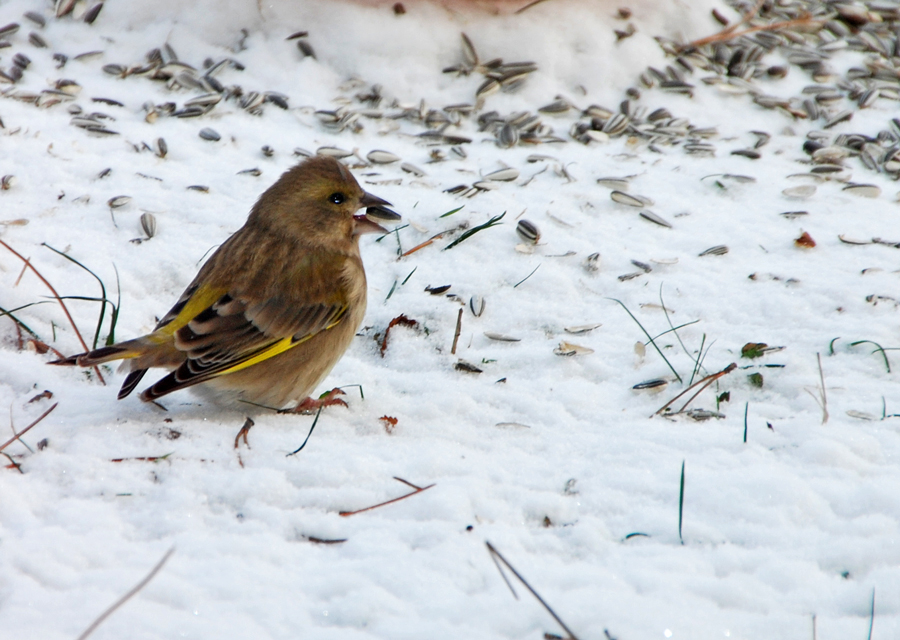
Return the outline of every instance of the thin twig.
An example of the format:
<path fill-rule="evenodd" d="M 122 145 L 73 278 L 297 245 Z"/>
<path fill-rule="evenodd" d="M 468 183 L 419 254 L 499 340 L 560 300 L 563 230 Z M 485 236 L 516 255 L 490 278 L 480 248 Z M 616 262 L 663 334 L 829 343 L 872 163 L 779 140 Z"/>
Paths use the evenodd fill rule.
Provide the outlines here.
<path fill-rule="evenodd" d="M 530 592 L 540 603 L 569 636 L 569 640 L 579 640 L 576 636 L 546 602 L 531 586 L 489 541 L 485 542 L 490 554 L 500 560 Z"/>
<path fill-rule="evenodd" d="M 12 253 L 25 262 L 26 266 L 31 269 L 36 276 L 48 287 L 62 308 L 85 352 L 90 351 L 67 308 L 65 304 L 55 289 L 26 258 L 25 258 L 1 239 L 0 244 L 6 248 Z M 94 366 L 93 368 L 97 375 L 99 380 L 105 385 L 105 381 L 98 367 Z"/>
<path fill-rule="evenodd" d="M 427 490 L 436 485 L 433 483 L 424 487 L 418 487 L 398 477 L 393 478 L 411 487 L 415 487 L 414 491 L 400 497 L 361 509 L 353 511 L 343 511 L 339 512 L 340 516 L 345 517 L 368 511 L 394 503 L 400 501 Z"/>
<path fill-rule="evenodd" d="M 451 353 L 453 355 L 457 354 L 456 353 L 458 341 L 461 333 L 461 326 L 463 314 L 463 310 L 461 307 L 458 312 L 458 316 L 456 324 L 455 332 L 452 344 Z"/>
<path fill-rule="evenodd" d="M 714 42 L 735 39 L 751 33 L 762 31 L 773 31 L 797 26 L 801 26 L 817 24 L 824 24 L 824 20 L 814 20 L 809 17 L 803 17 L 796 19 L 783 21 L 752 27 L 739 32 L 734 32 L 726 33 L 725 31 L 688 43 L 680 48 L 683 50 L 700 47 Z"/>
<path fill-rule="evenodd" d="M 35 420 L 21 431 L 13 437 L 0 446 L 0 451 L 1 451 L 17 440 L 40 422 L 56 408 L 59 403 L 57 402 L 48 409 Z"/>
<path fill-rule="evenodd" d="M 85 640 L 89 636 L 113 613 L 146 586 L 162 568 L 174 552 L 175 548 L 171 547 L 146 577 L 142 580 L 133 588 L 98 617 L 78 638 L 78 640 Z"/>
<path fill-rule="evenodd" d="M 654 415 L 659 415 L 681 397 L 696 387 L 701 387 L 685 404 L 680 411 L 675 413 L 680 413 L 684 411 L 688 404 L 708 386 L 718 379 L 728 374 L 738 367 L 735 363 L 731 363 L 723 370 L 705 377 L 693 384 L 673 398 L 657 411 Z"/>

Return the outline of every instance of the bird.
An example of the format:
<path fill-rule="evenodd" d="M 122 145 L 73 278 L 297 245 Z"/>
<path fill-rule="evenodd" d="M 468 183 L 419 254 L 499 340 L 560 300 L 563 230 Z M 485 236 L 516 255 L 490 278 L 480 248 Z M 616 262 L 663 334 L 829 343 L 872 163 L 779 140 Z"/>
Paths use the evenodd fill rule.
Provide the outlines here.
<path fill-rule="evenodd" d="M 242 401 L 277 409 L 307 409 L 343 401 L 330 397 L 317 401 L 308 397 L 344 354 L 363 319 L 366 307 L 366 278 L 359 247 L 359 235 L 388 231 L 376 222 L 401 219 L 388 202 L 363 190 L 346 166 L 330 156 L 313 156 L 289 169 L 257 199 L 244 225 L 232 235 L 210 256 L 179 298 L 150 334 L 58 360 L 53 363 L 89 367 L 121 359 L 128 371 L 117 398 L 129 397 L 150 368 L 165 368 L 171 371 L 139 394 L 142 401 L 153 402 L 173 392 L 200 384 L 199 390 L 226 404 Z M 355 214 L 364 207 L 366 214 Z"/>

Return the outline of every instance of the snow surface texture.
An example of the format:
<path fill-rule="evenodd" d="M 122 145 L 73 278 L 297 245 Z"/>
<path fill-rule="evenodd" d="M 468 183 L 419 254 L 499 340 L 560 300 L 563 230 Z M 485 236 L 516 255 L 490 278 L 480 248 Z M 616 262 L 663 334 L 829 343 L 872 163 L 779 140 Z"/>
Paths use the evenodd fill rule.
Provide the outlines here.
<path fill-rule="evenodd" d="M 19 51 L 32 60 L 14 91 L 41 91 L 68 77 L 84 87 L 73 103 L 114 117 L 106 126 L 120 135 L 98 137 L 70 124 L 69 101 L 44 109 L 9 97 L 0 101 L 0 172 L 16 179 L 0 196 L 0 233 L 65 296 L 98 296 L 95 279 L 42 244 L 64 251 L 96 272 L 115 301 L 116 269 L 121 283 L 120 339 L 147 332 L 189 283 L 205 253 L 241 225 L 255 198 L 297 159 L 293 148 L 385 149 L 427 173 L 416 178 L 395 164 L 353 169 L 368 190 L 393 202 L 410 226 L 380 240 L 362 240 L 369 279 L 369 311 L 359 337 L 322 387 L 347 386 L 350 409 L 326 408 L 305 450 L 286 458 L 305 438 L 313 417 L 223 411 L 184 391 L 164 400 L 169 412 L 114 396 L 122 375 L 106 369 L 107 387 L 81 370 L 48 367 L 48 356 L 20 347 L 14 323 L 1 320 L 0 401 L 19 430 L 57 401 L 55 411 L 6 452 L 22 467 L 0 473 L 0 636 L 21 639 L 73 638 L 142 578 L 170 546 L 176 552 L 152 582 L 97 629 L 94 638 L 538 638 L 563 631 L 517 581 L 515 601 L 484 546 L 490 540 L 581 638 L 798 638 L 866 638 L 875 589 L 874 639 L 900 635 L 900 423 L 897 375 L 873 346 L 898 347 L 898 249 L 844 244 L 837 237 L 900 239 L 896 182 L 848 161 L 854 180 L 880 186 L 880 197 L 864 199 L 827 180 L 805 201 L 789 200 L 781 191 L 807 182 L 786 176 L 810 171 L 801 144 L 812 125 L 694 81 L 694 96 L 646 90 L 636 104 L 718 129 L 713 156 L 624 137 L 583 145 L 567 136 L 576 114 L 541 116 L 566 143 L 501 148 L 469 118 L 448 132 L 470 137 L 465 160 L 440 145 L 445 161 L 433 162 L 419 122 L 362 118 L 359 132 L 324 127 L 313 111 L 360 103 L 353 96 L 381 83 L 385 111 L 471 102 L 483 76 L 442 74 L 440 69 L 462 62 L 459 32 L 466 31 L 482 57 L 534 61 L 538 66 L 518 92 L 488 95 L 485 110 L 532 112 L 561 93 L 578 105 L 617 106 L 648 65 L 669 65 L 653 36 L 687 40 L 718 31 L 706 2 L 660 10 L 657 3 L 633 4 L 631 20 L 615 19 L 617 5 L 551 0 L 520 14 L 462 13 L 410 2 L 400 17 L 386 6 L 301 2 L 109 2 L 93 25 L 53 16 L 46 2 L 11 0 L 0 5 L 0 22 L 23 25 L 0 55 L 4 70 Z M 267 103 L 259 117 L 226 100 L 201 118 L 145 120 L 144 102 L 182 104 L 201 92 L 103 72 L 104 64 L 136 65 L 164 42 L 197 69 L 206 58 L 241 61 L 218 76 L 223 85 L 286 94 L 290 109 Z M 0 247 L 0 303 L 16 316 L 63 354 L 80 352 L 78 340 L 47 290 L 14 256 Z M 705 356 L 699 377 L 739 364 L 688 407 L 718 410 L 723 418 L 649 417 L 686 386 L 702 344 Z M 631 176 L 628 192 L 650 197 L 668 229 L 615 202 L 597 178 Z M 880 100 L 832 131 L 878 131 L 895 114 L 896 102 Z M 465 199 L 443 191 L 509 165 L 520 178 Z M 464 222 L 472 228 L 505 211 L 504 220 L 444 252 L 457 230 L 407 257 L 396 255 Z M 677 381 L 643 334 L 615 297 L 655 336 L 669 328 L 660 294 L 674 325 L 691 324 L 667 335 L 656 341 L 686 383 Z M 793 65 L 786 78 L 768 81 L 767 92 L 788 97 L 813 81 Z M 97 324 L 98 303 L 70 300 L 75 321 L 89 341 Z M 394 476 L 431 489 L 394 504 L 345 518 L 338 515 L 408 493 Z M 516 219 L 529 219 L 543 234 L 531 253 L 517 248 Z M 757 161 L 729 153 L 754 144 L 753 129 L 773 135 Z M 418 328 L 394 327 L 383 358 L 377 340 L 400 313 L 418 322 Z M 318 59 L 302 58 L 288 34 L 305 28 Z M 233 449 L 234 437 L 248 413 L 256 420 L 247 448 Z M 785 348 L 757 359 L 740 358 L 748 341 Z M 141 243 L 140 213 L 155 214 L 157 235 Z M 631 390 L 640 381 L 662 377 L 671 382 L 659 393 Z M 817 354 L 821 354 L 829 421 L 822 422 Z M 564 340 L 594 351 L 565 358 L 553 352 Z M 841 70 L 859 63 L 863 55 L 847 50 L 831 60 Z M 682 543 L 678 533 L 681 463 L 685 472 Z M 638 31 L 617 44 L 613 32 L 631 21 Z M 112 215 L 106 201 L 122 194 L 132 200 Z M 459 309 L 464 309 L 456 356 L 450 354 Z M 479 318 L 467 308 L 472 295 L 487 301 Z M 45 29 L 22 17 L 27 10 L 47 16 Z M 804 230 L 818 243 L 813 249 L 794 244 Z M 596 323 L 603 326 L 575 336 L 564 328 Z M 479 375 L 456 369 L 459 358 L 484 370 Z M 216 143 L 197 136 L 207 126 L 222 135 Z M 729 246 L 726 255 L 698 255 L 716 244 Z M 47 49 L 28 44 L 30 30 L 47 40 Z M 601 253 L 597 272 L 583 266 L 593 252 Z M 428 295 L 427 286 L 453 285 L 445 295 Z M 153 152 L 160 136 L 168 143 L 165 159 Z M 492 341 L 485 332 L 515 337 L 519 342 Z M 90 50 L 104 51 L 100 59 L 73 59 Z M 752 184 L 722 177 L 723 173 L 754 177 Z M 65 68 L 56 69 L 55 52 L 69 56 Z M 526 162 L 535 152 L 559 159 Z M 398 419 L 390 434 L 380 416 Z M 54 398 L 28 401 L 46 388 Z"/>

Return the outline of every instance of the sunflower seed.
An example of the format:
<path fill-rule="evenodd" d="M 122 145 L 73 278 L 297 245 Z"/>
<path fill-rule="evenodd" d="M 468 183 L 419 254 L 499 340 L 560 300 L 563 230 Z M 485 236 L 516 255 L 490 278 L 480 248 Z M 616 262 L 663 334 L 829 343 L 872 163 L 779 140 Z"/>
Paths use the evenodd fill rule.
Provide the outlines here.
<path fill-rule="evenodd" d="M 155 214 L 149 212 L 144 212 L 140 218 L 140 223 L 142 228 L 148 239 L 155 237 L 157 226 Z"/>
<path fill-rule="evenodd" d="M 482 83 L 476 91 L 475 95 L 477 100 L 483 99 L 497 92 L 500 88 L 500 84 L 497 80 L 489 78 Z"/>
<path fill-rule="evenodd" d="M 24 17 L 28 19 L 36 24 L 42 28 L 46 26 L 46 21 L 43 15 L 39 13 L 32 11 L 24 13 Z M 4 34 L 0 34 L 1 38 Z"/>
<path fill-rule="evenodd" d="M 259 177 L 262 173 L 261 169 L 255 168 L 251 168 L 249 169 L 242 170 L 238 172 L 237 171 L 237 175 L 249 175 L 255 177 Z"/>
<path fill-rule="evenodd" d="M 304 31 L 298 31 L 288 36 L 285 40 L 289 41 L 292 40 L 299 38 L 306 37 L 308 36 L 308 31 L 302 30 Z"/>
<path fill-rule="evenodd" d="M 484 371 L 475 365 L 462 360 L 460 360 L 453 366 L 456 370 L 468 373 L 481 373 Z"/>
<path fill-rule="evenodd" d="M 480 317 L 484 311 L 485 307 L 485 301 L 483 297 L 475 295 L 470 298 L 469 305 L 470 309 L 475 317 Z"/>
<path fill-rule="evenodd" d="M 516 229 L 517 234 L 526 242 L 533 244 L 537 244 L 540 239 L 540 232 L 537 226 L 532 222 L 523 219 L 518 222 Z"/>
<path fill-rule="evenodd" d="M 617 203 L 633 207 L 641 207 L 648 206 L 649 202 L 646 201 L 646 199 L 617 190 L 613 190 L 610 194 L 611 199 Z"/>
<path fill-rule="evenodd" d="M 727 246 L 723 245 L 717 245 L 706 250 L 697 255 L 701 256 L 714 255 L 723 255 L 727 254 L 729 250 Z"/>
<path fill-rule="evenodd" d="M 573 326 L 564 328 L 564 331 L 571 334 L 580 334 L 587 333 L 601 326 L 601 323 L 597 323 L 593 324 L 590 324 Z"/>
<path fill-rule="evenodd" d="M 103 55 L 103 51 L 93 50 L 76 55 L 73 59 L 79 61 L 86 62 L 100 57 Z"/>
<path fill-rule="evenodd" d="M 305 39 L 299 39 L 297 42 L 297 47 L 299 52 L 305 57 L 316 59 L 315 51 L 310 43 Z"/>
<path fill-rule="evenodd" d="M 522 339 L 502 334 L 491 332 L 484 332 L 484 335 L 491 340 L 505 342 L 518 342 Z"/>
<path fill-rule="evenodd" d="M 124 76 L 126 69 L 123 65 L 113 63 L 102 66 L 102 70 L 106 73 L 112 75 L 120 76 Z"/>
<path fill-rule="evenodd" d="M 220 134 L 213 129 L 208 127 L 200 130 L 198 135 L 203 139 L 209 141 L 219 141 L 221 138 Z"/>
<path fill-rule="evenodd" d="M 15 185 L 16 181 L 15 176 L 9 174 L 3 176 L 0 180 L 0 190 L 5 191 L 11 189 Z"/>
<path fill-rule="evenodd" d="M 19 30 L 20 26 L 18 23 L 13 22 L 2 27 L 0 27 L 0 38 L 5 38 L 9 36 L 14 35 Z"/>
<path fill-rule="evenodd" d="M 597 183 L 605 187 L 621 192 L 626 190 L 629 185 L 629 180 L 626 178 L 605 177 L 597 179 Z"/>
<path fill-rule="evenodd" d="M 484 191 L 490 191 L 498 189 L 501 187 L 500 183 L 488 180 L 484 180 L 473 183 L 473 187 L 479 190 Z"/>
<path fill-rule="evenodd" d="M 122 207 L 128 204 L 133 199 L 129 196 L 122 195 L 111 198 L 107 202 L 108 206 L 113 209 Z"/>
<path fill-rule="evenodd" d="M 191 185 L 186 188 L 189 190 L 198 191 L 203 193 L 207 193 L 209 192 L 209 188 L 208 186 L 200 185 Z"/>
<path fill-rule="evenodd" d="M 417 177 L 424 177 L 426 173 L 414 165 L 405 162 L 400 164 L 400 168 L 404 171 L 412 174 Z"/>
<path fill-rule="evenodd" d="M 388 164 L 396 162 L 400 160 L 400 157 L 390 152 L 381 150 L 373 150 L 367 154 L 366 158 L 371 162 L 375 164 Z"/>
<path fill-rule="evenodd" d="M 83 21 L 88 24 L 93 24 L 99 15 L 103 7 L 103 1 L 94 5 L 88 10 L 85 13 L 83 17 Z"/>
<path fill-rule="evenodd" d="M 669 228 L 672 228 L 672 225 L 667 221 L 658 215 L 648 210 L 642 210 L 639 214 L 641 217 L 658 225 Z"/>
<path fill-rule="evenodd" d="M 809 215 L 807 211 L 789 211 L 778 214 L 786 218 L 791 219 L 804 216 Z"/>
<path fill-rule="evenodd" d="M 511 124 L 507 123 L 500 130 L 497 136 L 497 145 L 503 148 L 510 148 L 516 146 L 519 140 L 519 134 L 517 129 Z"/>
<path fill-rule="evenodd" d="M 668 385 L 668 381 L 664 379 L 660 378 L 645 381 L 637 384 L 631 388 L 635 390 L 640 390 L 655 389 L 660 390 Z"/>
<path fill-rule="evenodd" d="M 858 196 L 870 198 L 876 198 L 881 195 L 881 190 L 878 186 L 870 184 L 849 184 L 843 188 L 842 191 Z"/>
<path fill-rule="evenodd" d="M 755 160 L 761 158 L 761 154 L 757 151 L 753 149 L 739 149 L 731 151 L 731 155 L 736 155 L 745 157 L 751 159 Z"/>
<path fill-rule="evenodd" d="M 791 187 L 784 189 L 782 192 L 786 197 L 794 199 L 804 199 L 810 197 L 815 194 L 817 189 L 815 185 L 798 185 L 800 186 Z"/>
<path fill-rule="evenodd" d="M 214 93 L 206 93 L 195 97 L 185 101 L 184 106 L 189 107 L 197 106 L 202 107 L 213 106 L 219 103 L 222 99 L 222 95 L 212 92 Z"/>
<path fill-rule="evenodd" d="M 167 144 L 164 138 L 161 137 L 156 140 L 157 156 L 161 158 L 165 158 L 168 151 Z"/>
<path fill-rule="evenodd" d="M 351 156 L 353 153 L 352 151 L 348 151 L 335 147 L 321 147 L 316 150 L 316 155 L 328 156 L 333 157 L 339 159 Z"/>

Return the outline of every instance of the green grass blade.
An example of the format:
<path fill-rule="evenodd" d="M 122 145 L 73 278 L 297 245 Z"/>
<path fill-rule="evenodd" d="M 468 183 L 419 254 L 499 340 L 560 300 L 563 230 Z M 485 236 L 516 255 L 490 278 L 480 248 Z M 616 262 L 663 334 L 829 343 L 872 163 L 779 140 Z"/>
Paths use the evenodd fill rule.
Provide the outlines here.
<path fill-rule="evenodd" d="M 607 298 L 618 303 L 622 307 L 641 329 L 655 349 L 673 373 L 679 382 L 683 382 L 684 381 L 662 352 L 654 340 L 640 322 L 620 300 L 612 298 Z"/>

